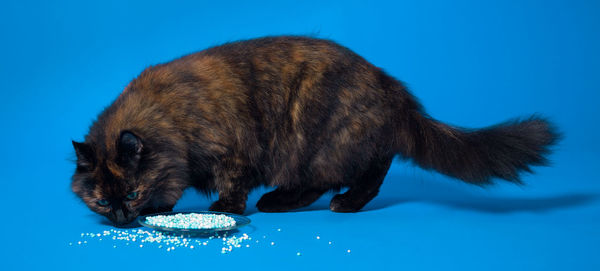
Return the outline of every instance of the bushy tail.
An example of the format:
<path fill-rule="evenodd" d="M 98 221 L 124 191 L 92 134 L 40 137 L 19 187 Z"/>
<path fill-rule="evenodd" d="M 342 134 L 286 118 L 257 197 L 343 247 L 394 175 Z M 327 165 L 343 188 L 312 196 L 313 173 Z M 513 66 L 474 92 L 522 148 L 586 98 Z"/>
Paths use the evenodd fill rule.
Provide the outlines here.
<path fill-rule="evenodd" d="M 397 143 L 401 153 L 407 158 L 411 158 L 420 166 L 427 169 L 433 169 L 449 176 L 457 178 L 469 183 L 478 184 L 488 183 L 495 177 L 513 182 L 520 183 L 519 172 L 524 171 L 531 172 L 530 165 L 546 165 L 548 161 L 545 156 L 550 153 L 549 147 L 556 143 L 561 136 L 548 121 L 541 117 L 535 116 L 522 120 L 512 120 L 482 129 L 472 130 L 454 127 L 439 122 L 416 110 L 407 117 L 407 125 L 402 128 Z"/>

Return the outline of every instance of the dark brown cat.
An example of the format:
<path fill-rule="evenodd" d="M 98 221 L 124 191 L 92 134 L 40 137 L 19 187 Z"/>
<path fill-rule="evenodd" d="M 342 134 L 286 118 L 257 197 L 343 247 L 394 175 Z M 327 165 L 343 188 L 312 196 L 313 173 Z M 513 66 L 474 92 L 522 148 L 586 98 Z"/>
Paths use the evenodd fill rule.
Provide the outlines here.
<path fill-rule="evenodd" d="M 104 110 L 92 126 L 83 143 L 73 142 L 78 160 L 71 188 L 91 209 L 118 224 L 128 223 L 141 214 L 171 210 L 186 188 L 193 187 L 207 193 L 218 191 L 219 198 L 209 210 L 244 213 L 248 191 L 262 185 L 278 187 L 258 200 L 257 207 L 262 212 L 281 212 L 309 205 L 327 191 L 348 187 L 348 191 L 331 199 L 330 210 L 338 212 L 356 212 L 375 197 L 395 154 L 411 159 L 418 165 L 475 184 L 484 184 L 496 177 L 519 183 L 518 173 L 532 165 L 542 165 L 551 145 L 557 141 L 558 135 L 547 121 L 539 117 L 512 121 L 479 130 L 468 130 L 446 125 L 431 118 L 402 84 L 348 49 L 327 40 L 290 36 L 263 38 L 226 44 L 182 57 L 171 62 L 149 67 L 130 83 L 112 105 Z"/>

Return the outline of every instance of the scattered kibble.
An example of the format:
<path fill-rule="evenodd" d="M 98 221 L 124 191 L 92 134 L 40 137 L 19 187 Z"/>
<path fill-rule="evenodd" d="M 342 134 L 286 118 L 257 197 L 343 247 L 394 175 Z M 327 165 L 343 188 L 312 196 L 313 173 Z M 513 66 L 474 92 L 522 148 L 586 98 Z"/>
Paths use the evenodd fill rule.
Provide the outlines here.
<path fill-rule="evenodd" d="M 178 248 L 184 248 L 195 249 L 209 245 L 211 240 L 214 242 L 220 241 L 222 243 L 221 254 L 231 253 L 234 249 L 244 247 L 249 248 L 251 244 L 242 244 L 253 239 L 248 234 L 244 233 L 240 235 L 230 235 L 226 232 L 203 238 L 195 238 L 190 235 L 175 234 L 153 230 L 149 231 L 140 229 L 130 230 L 109 229 L 98 233 L 81 233 L 82 240 L 76 242 L 82 247 L 93 239 L 100 241 L 104 239 L 111 240 L 114 242 L 123 242 L 127 247 L 131 241 L 133 246 L 146 247 L 153 247 L 171 252 Z M 264 240 L 274 247 L 275 241 Z M 295 253 L 298 257 L 303 255 L 299 251 Z M 345 252 L 349 254 L 352 251 L 348 248 Z M 117 249 L 117 244 L 113 244 L 112 247 Z M 315 239 L 322 239 L 318 234 Z M 332 241 L 328 241 L 328 245 L 332 245 Z M 259 240 L 255 240 L 255 243 L 259 244 Z M 72 246 L 74 242 L 67 243 Z M 266 235 L 262 237 L 266 239 Z"/>
<path fill-rule="evenodd" d="M 180 213 L 172 215 L 159 215 L 146 217 L 146 223 L 154 226 L 171 228 L 182 229 L 211 229 L 231 227 L 236 225 L 235 219 L 229 216 L 220 214 L 203 214 L 195 213 L 183 214 Z"/>
<path fill-rule="evenodd" d="M 141 248 L 151 245 L 170 252 L 178 248 L 185 248 L 194 249 L 203 246 L 208 246 L 210 240 L 222 239 L 222 253 L 228 253 L 232 251 L 236 248 L 241 248 L 244 242 L 253 239 L 245 233 L 238 235 L 228 236 L 228 233 L 222 233 L 221 235 L 209 236 L 209 240 L 194 238 L 188 235 L 179 235 L 152 230 L 153 231 L 140 230 L 118 230 L 112 229 L 101 233 L 82 233 L 81 236 L 85 240 L 77 241 L 78 245 L 87 244 L 89 239 L 95 239 L 100 241 L 103 237 L 110 240 L 115 240 L 112 242 L 124 242 L 127 247 L 130 243 Z M 113 248 L 118 247 L 114 243 Z M 72 245 L 73 241 L 68 244 Z"/>

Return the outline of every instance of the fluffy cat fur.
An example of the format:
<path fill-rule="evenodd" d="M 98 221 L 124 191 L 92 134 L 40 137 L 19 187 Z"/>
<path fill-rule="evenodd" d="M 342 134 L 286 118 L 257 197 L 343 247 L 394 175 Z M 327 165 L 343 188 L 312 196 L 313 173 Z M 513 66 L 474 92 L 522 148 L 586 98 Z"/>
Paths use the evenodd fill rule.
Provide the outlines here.
<path fill-rule="evenodd" d="M 304 37 L 284 36 L 262 38 L 225 44 L 147 68 L 127 86 L 119 97 L 99 115 L 82 142 L 73 142 L 77 157 L 77 166 L 72 181 L 72 190 L 94 211 L 119 224 L 131 222 L 137 215 L 171 210 L 186 188 L 193 187 L 205 193 L 218 192 L 218 200 L 210 206 L 210 210 L 237 213 L 244 213 L 248 192 L 261 185 L 275 187 L 274 191 L 264 194 L 257 204 L 258 210 L 265 212 L 281 212 L 309 205 L 327 191 L 349 187 L 345 193 L 334 195 L 329 208 L 336 212 L 357 212 L 376 195 L 395 155 L 410 159 L 422 168 L 431 169 L 473 184 L 485 184 L 495 177 L 518 183 L 520 171 L 530 171 L 530 165 L 545 165 L 549 147 L 558 140 L 558 133 L 544 118 L 537 116 L 516 120 L 477 130 L 449 126 L 428 116 L 418 102 L 401 83 L 350 50 L 331 41 Z"/>

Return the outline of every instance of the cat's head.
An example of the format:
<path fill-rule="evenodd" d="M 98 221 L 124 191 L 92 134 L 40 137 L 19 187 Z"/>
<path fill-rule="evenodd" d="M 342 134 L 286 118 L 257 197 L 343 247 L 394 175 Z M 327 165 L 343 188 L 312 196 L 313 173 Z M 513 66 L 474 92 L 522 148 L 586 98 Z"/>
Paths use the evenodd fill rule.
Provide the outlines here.
<path fill-rule="evenodd" d="M 166 158 L 150 150 L 142 139 L 132 132 L 123 130 L 116 138 L 114 144 L 104 144 L 97 142 L 89 141 L 81 143 L 73 141 L 73 145 L 77 156 L 77 167 L 72 179 L 71 187 L 74 193 L 80 197 L 91 210 L 106 217 L 117 225 L 122 225 L 132 222 L 138 215 L 148 213 L 154 210 L 169 210 L 181 195 L 182 189 L 169 184 L 169 178 L 174 177 L 176 168 L 171 165 Z"/>

